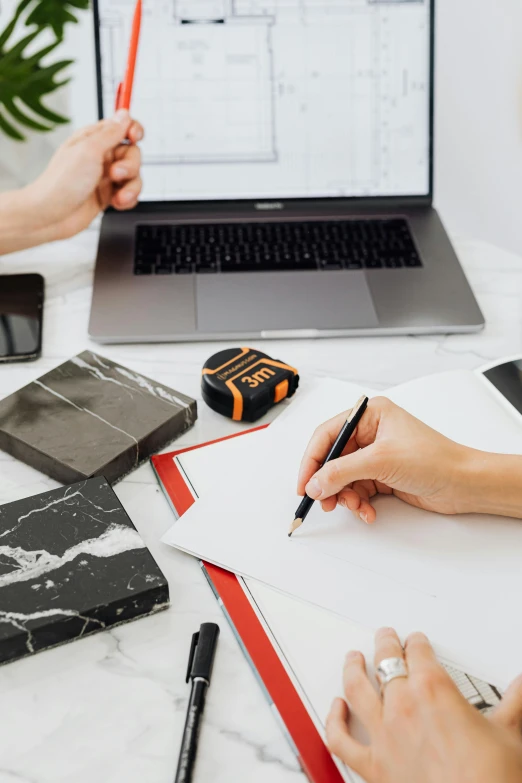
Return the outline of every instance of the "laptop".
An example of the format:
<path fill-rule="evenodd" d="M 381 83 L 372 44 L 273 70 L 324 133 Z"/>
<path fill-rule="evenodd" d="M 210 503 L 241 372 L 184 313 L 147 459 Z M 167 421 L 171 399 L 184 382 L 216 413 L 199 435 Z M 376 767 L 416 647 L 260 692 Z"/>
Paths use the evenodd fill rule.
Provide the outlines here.
<path fill-rule="evenodd" d="M 92 338 L 100 342 L 185 341 L 388 334 L 471 332 L 482 329 L 485 322 L 432 201 L 433 178 L 434 0 L 145 0 L 131 112 L 146 126 L 142 148 L 144 185 L 140 205 L 129 213 L 108 210 L 102 219 L 89 330 Z M 116 89 L 125 65 L 134 0 L 94 0 L 99 116 L 112 115 Z"/>

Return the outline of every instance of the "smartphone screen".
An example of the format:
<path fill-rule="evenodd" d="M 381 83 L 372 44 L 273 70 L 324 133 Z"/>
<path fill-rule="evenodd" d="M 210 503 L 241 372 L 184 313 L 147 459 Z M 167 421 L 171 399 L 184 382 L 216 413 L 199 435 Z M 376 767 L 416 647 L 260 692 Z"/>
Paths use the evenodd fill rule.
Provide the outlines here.
<path fill-rule="evenodd" d="M 517 410 L 522 414 L 522 360 L 517 361 L 510 361 L 496 366 L 484 372 L 485 377 L 496 387 Z"/>
<path fill-rule="evenodd" d="M 44 281 L 41 275 L 37 274 L 0 275 L 0 362 L 32 360 L 38 358 L 41 352 L 43 303 L 44 297 Z"/>

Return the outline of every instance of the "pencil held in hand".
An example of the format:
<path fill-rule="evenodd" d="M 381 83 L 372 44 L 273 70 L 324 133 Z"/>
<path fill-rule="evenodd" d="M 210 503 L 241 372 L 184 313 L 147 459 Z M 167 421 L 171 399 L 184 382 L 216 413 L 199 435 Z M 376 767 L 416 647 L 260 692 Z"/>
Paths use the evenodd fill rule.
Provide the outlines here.
<path fill-rule="evenodd" d="M 323 464 L 339 458 L 342 454 L 360 421 L 367 407 L 369 401 L 367 396 L 362 396 L 352 410 Z M 295 518 L 290 527 L 288 535 L 290 537 L 301 526 L 312 507 L 314 502 L 308 495 L 305 495 L 295 514 Z"/>
<path fill-rule="evenodd" d="M 123 81 L 118 86 L 115 101 L 115 110 L 123 109 L 130 110 L 131 100 L 134 81 L 134 77 L 140 33 L 142 14 L 142 0 L 136 0 L 132 24 L 131 35 L 125 72 Z"/>

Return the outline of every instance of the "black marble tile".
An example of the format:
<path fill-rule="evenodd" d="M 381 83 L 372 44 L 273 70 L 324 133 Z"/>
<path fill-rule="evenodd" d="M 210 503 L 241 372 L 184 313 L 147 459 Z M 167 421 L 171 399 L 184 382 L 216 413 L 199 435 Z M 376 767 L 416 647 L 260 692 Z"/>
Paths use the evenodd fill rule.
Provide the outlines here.
<path fill-rule="evenodd" d="M 112 484 L 177 437 L 194 423 L 197 416 L 196 401 L 94 353 L 85 351 L 0 402 L 0 448 L 8 453 L 61 482 L 68 483 L 102 474 Z"/>
<path fill-rule="evenodd" d="M 22 500 L 0 506 L 0 663 L 4 663 L 167 608 L 169 600 L 167 581 L 109 485 L 103 478 L 98 477 Z"/>

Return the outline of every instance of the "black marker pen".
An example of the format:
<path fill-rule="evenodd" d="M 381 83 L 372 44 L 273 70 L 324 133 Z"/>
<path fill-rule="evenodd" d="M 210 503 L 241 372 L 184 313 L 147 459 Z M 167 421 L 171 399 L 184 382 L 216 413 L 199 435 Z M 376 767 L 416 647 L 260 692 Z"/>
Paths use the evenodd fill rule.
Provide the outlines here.
<path fill-rule="evenodd" d="M 175 781 L 175 783 L 190 783 L 192 776 L 197 751 L 200 723 L 204 708 L 207 690 L 210 682 L 219 633 L 219 626 L 213 623 L 205 623 L 200 626 L 200 630 L 192 636 L 186 679 L 186 683 L 191 680 L 191 689 Z"/>

